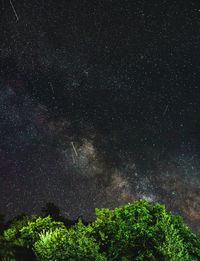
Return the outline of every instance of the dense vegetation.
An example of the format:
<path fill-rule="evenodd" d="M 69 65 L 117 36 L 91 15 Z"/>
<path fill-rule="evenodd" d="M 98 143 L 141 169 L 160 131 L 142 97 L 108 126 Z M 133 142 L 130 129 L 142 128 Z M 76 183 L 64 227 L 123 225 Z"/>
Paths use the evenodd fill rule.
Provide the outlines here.
<path fill-rule="evenodd" d="M 66 260 L 96 260 L 100 261 L 109 260 L 156 260 L 160 261 L 175 260 L 200 260 L 200 234 L 196 235 L 191 232 L 184 224 L 181 216 L 173 216 L 172 213 L 166 213 L 165 206 L 157 203 L 153 206 L 149 204 L 147 200 L 141 200 L 131 204 L 122 206 L 113 210 L 107 209 L 96 209 L 96 221 L 88 223 L 80 218 L 76 221 L 70 221 L 60 216 L 59 209 L 50 202 L 43 210 L 44 215 L 41 217 L 23 215 L 5 224 L 2 217 L 0 219 L 0 254 L 1 260 Z"/>

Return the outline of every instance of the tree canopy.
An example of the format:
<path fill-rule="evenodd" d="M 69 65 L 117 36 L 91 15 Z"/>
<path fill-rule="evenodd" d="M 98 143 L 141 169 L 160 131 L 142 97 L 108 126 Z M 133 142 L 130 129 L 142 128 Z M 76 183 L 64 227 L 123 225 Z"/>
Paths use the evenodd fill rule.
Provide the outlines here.
<path fill-rule="evenodd" d="M 32 217 L 24 216 L 18 220 L 14 220 L 2 233 L 0 237 L 0 255 L 3 260 L 35 260 L 98 260 L 102 261 L 109 260 L 156 260 L 161 261 L 172 260 L 200 260 L 200 234 L 196 235 L 191 232 L 188 227 L 184 225 L 183 220 L 180 216 L 173 216 L 171 212 L 167 213 L 164 205 L 157 203 L 153 206 L 148 203 L 148 200 L 140 200 L 132 204 L 128 204 L 112 210 L 106 208 L 96 209 L 96 220 L 90 223 L 84 224 L 81 218 L 67 227 L 63 222 L 53 220 L 50 215 L 42 217 L 30 216 Z M 56 219 L 60 214 L 59 210 L 52 205 L 48 206 L 55 208 L 57 214 Z"/>

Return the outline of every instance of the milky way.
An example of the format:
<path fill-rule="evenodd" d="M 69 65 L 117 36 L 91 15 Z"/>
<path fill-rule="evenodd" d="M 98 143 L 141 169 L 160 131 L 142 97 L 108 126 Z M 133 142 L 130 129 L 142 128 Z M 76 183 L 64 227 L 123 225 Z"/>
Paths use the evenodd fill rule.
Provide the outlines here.
<path fill-rule="evenodd" d="M 50 200 L 60 207 L 63 215 L 74 218 L 81 215 L 88 219 L 94 218 L 94 208 L 107 207 L 111 208 L 146 197 L 151 203 L 157 202 L 165 204 L 168 210 L 183 216 L 185 222 L 196 232 L 200 229 L 200 218 L 199 214 L 200 200 L 199 195 L 200 181 L 199 176 L 200 118 L 198 69 L 199 38 L 198 19 L 199 11 L 193 2 L 186 4 L 172 6 L 164 1 L 150 5 L 141 1 L 102 1 L 98 2 L 76 1 L 61 1 L 57 4 L 52 1 L 28 2 L 13 2 L 18 19 L 8 1 L 2 1 L 3 21 L 0 26 L 3 38 L 0 47 L 0 181 L 0 211 L 8 217 L 12 217 L 23 212 L 30 214 L 39 213 L 42 206 Z"/>

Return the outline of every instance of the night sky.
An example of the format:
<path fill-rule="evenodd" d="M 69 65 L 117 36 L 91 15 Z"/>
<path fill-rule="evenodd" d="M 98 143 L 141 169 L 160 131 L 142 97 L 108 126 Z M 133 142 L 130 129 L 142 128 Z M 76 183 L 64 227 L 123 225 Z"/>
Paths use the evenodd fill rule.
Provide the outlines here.
<path fill-rule="evenodd" d="M 195 233 L 200 230 L 200 81 L 199 73 L 200 65 L 200 10 L 197 1 L 170 1 L 90 0 L 28 1 L 16 0 L 8 1 L 2 0 L 0 4 L 0 212 L 11 218 L 23 212 L 29 214 L 40 214 L 45 203 L 52 202 L 59 206 L 63 215 L 74 219 L 81 215 L 88 220 L 94 219 L 95 208 L 107 207 L 112 208 L 146 197 L 151 204 L 158 202 L 166 205 L 166 209 L 176 215 L 181 215 L 186 225 Z"/>

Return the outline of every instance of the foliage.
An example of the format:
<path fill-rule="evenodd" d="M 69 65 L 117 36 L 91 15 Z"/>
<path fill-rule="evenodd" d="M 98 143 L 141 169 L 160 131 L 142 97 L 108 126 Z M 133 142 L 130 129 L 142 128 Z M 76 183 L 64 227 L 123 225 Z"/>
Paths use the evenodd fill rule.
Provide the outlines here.
<path fill-rule="evenodd" d="M 66 252 L 66 250 L 64 246 L 63 247 L 65 240 L 66 242 L 66 236 L 67 230 L 65 229 L 58 229 L 58 228 L 53 231 L 51 230 L 44 232 L 40 233 L 39 236 L 40 237 L 38 241 L 34 243 L 34 247 L 33 248 L 38 260 L 65 260 Z"/>
<path fill-rule="evenodd" d="M 118 260 L 125 258 L 128 260 L 177 260 L 177 256 L 181 260 L 199 260 L 200 256 L 198 247 L 200 246 L 200 240 L 185 227 L 181 218 L 172 216 L 171 214 L 166 214 L 165 207 L 157 203 L 153 206 L 149 205 L 147 200 L 141 200 L 134 203 L 123 206 L 114 210 L 104 209 L 100 210 L 96 208 L 96 214 L 97 218 L 94 224 L 94 237 L 101 242 L 100 247 L 101 251 L 106 251 L 109 260 Z"/>
<path fill-rule="evenodd" d="M 7 242 L 3 236 L 0 236 L 0 260 L 6 259 L 9 260 L 7 259 L 11 260 L 12 258 L 14 259 L 16 255 L 15 249 L 13 248 L 13 244 L 9 242 Z"/>
<path fill-rule="evenodd" d="M 18 220 L 12 223 L 10 227 L 6 230 L 4 231 L 4 235 L 3 239 L 4 245 L 9 246 L 8 250 L 5 253 L 5 247 L 3 248 L 4 250 L 2 254 L 2 256 L 7 257 L 9 257 L 12 251 L 12 255 L 20 257 L 25 255 L 29 257 L 29 261 L 31 255 L 31 260 L 34 259 L 34 255 L 32 249 L 33 244 L 39 239 L 39 233 L 43 232 L 44 231 L 48 231 L 51 229 L 56 229 L 57 227 L 61 227 L 65 228 L 65 227 L 62 222 L 59 222 L 51 221 L 51 218 L 49 216 L 45 218 L 37 217 L 33 216 L 30 218 L 26 216 L 21 220 Z"/>
<path fill-rule="evenodd" d="M 44 233 L 39 234 L 41 239 L 34 244 L 34 250 L 36 253 L 38 260 L 80 260 L 97 260 L 101 261 L 107 260 L 105 255 L 99 253 L 99 246 L 95 239 L 91 236 L 91 232 L 93 229 L 90 225 L 86 226 L 83 224 L 81 219 L 79 219 L 78 223 L 74 226 L 68 230 L 66 229 L 58 229 Z"/>
<path fill-rule="evenodd" d="M 20 235 L 18 239 L 18 244 L 20 245 L 24 245 L 28 248 L 32 246 L 39 238 L 39 233 L 44 232 L 51 230 L 53 230 L 59 227 L 60 228 L 65 228 L 64 224 L 61 222 L 52 221 L 50 216 L 48 216 L 44 218 L 39 217 L 34 221 L 28 222 L 28 225 L 23 227 L 20 231 Z"/>
<path fill-rule="evenodd" d="M 20 231 L 23 227 L 28 225 L 28 222 L 36 220 L 37 218 L 36 216 L 32 216 L 30 217 L 23 215 L 21 215 L 10 221 L 4 226 L 10 228 L 5 229 L 3 233 L 3 236 L 0 237 L 0 257 L 5 260 L 10 260 L 13 258 L 19 258 L 20 261 L 22 256 L 25 258 L 29 258 L 29 260 L 32 260 L 31 256 L 33 255 L 31 250 L 29 250 L 25 247 L 22 246 L 22 244 L 19 244 L 20 240 Z M 14 259 L 17 260 L 19 260 L 18 259 Z"/>
<path fill-rule="evenodd" d="M 119 260 L 126 261 L 130 260 L 173 261 L 179 260 L 188 261 L 195 261 L 200 260 L 200 233 L 198 236 L 194 234 L 185 226 L 181 217 L 172 215 L 172 213 L 166 213 L 165 206 L 157 203 L 153 206 L 149 204 L 147 200 L 140 200 L 132 204 L 128 204 L 112 210 L 104 208 L 102 209 L 96 209 L 96 219 L 92 224 L 86 223 L 80 218 L 75 222 L 77 223 L 68 227 L 62 222 L 54 220 L 49 216 L 43 218 L 34 216 L 30 217 L 24 216 L 19 219 L 13 220 L 0 236 L 0 256 L 1 260 L 65 260 L 75 261 L 78 260 L 96 260 L 100 261 L 111 260 Z M 57 213 L 57 218 L 62 219 L 57 208 L 49 204 L 50 209 L 56 210 L 52 213 Z"/>

